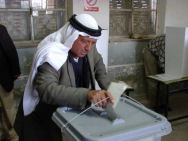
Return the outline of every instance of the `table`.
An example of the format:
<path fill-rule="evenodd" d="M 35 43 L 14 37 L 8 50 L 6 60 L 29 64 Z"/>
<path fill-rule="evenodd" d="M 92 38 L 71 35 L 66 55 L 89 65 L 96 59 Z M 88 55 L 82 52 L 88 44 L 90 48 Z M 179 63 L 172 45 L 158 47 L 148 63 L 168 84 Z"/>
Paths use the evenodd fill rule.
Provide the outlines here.
<path fill-rule="evenodd" d="M 174 84 L 181 84 L 186 82 L 187 81 L 188 83 L 188 77 L 186 77 L 178 79 L 172 79 L 170 80 L 166 79 L 166 80 L 159 76 L 165 75 L 163 74 L 157 74 L 155 75 L 151 75 L 146 77 L 149 79 L 151 79 L 157 81 L 157 87 L 156 102 L 156 107 L 160 106 L 158 104 L 160 99 L 159 94 L 160 90 L 160 86 L 161 84 L 165 86 L 165 99 L 164 112 L 165 117 L 169 118 L 168 117 L 168 112 L 169 96 L 171 94 L 176 93 L 184 91 L 187 91 L 188 89 L 188 87 L 184 87 L 184 88 L 171 91 L 169 89 L 170 86 Z M 172 119 L 169 119 L 169 121 L 173 121 L 181 119 L 186 118 L 188 117 L 188 115 L 183 116 Z"/>

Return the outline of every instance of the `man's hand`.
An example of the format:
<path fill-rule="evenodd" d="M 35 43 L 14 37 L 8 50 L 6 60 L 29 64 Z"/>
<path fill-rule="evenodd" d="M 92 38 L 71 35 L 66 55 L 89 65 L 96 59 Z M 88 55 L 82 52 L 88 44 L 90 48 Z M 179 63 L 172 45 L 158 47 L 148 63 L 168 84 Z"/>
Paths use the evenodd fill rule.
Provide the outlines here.
<path fill-rule="evenodd" d="M 114 100 L 111 94 L 105 90 L 91 90 L 90 92 L 89 90 L 88 97 L 88 101 L 94 104 L 96 104 L 96 106 L 103 107 L 103 108 L 106 107 L 106 106 L 108 102 L 113 103 L 114 103 Z M 100 101 L 102 102 L 99 102 Z"/>

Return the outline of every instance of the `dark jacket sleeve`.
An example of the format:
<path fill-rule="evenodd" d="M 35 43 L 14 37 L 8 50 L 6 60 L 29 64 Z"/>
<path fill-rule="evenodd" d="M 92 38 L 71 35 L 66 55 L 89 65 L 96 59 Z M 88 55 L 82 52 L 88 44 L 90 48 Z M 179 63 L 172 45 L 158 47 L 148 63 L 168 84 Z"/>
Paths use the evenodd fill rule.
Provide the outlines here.
<path fill-rule="evenodd" d="M 11 91 L 13 88 L 13 83 L 15 79 L 16 79 L 19 74 L 20 76 L 20 70 L 18 56 L 16 49 L 13 42 L 8 33 L 6 29 L 3 25 L 0 25 L 0 61 L 0 71 L 1 69 L 0 78 L 0 84 L 6 89 L 4 90 Z"/>

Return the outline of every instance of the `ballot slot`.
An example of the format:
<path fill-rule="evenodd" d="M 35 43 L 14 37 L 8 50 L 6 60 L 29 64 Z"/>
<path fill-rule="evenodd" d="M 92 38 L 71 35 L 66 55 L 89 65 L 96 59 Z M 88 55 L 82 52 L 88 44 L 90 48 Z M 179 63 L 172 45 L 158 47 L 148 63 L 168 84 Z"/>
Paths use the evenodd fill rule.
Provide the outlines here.
<path fill-rule="evenodd" d="M 114 104 L 108 103 L 106 107 L 106 108 L 97 107 L 93 104 L 91 105 L 94 112 L 95 112 L 102 117 L 103 117 L 111 121 L 113 125 L 116 125 L 121 124 L 125 122 L 125 120 L 121 118 L 119 114 L 116 113 L 115 108 L 117 105 L 121 96 L 128 86 L 125 82 L 121 81 L 116 81 L 118 82 L 111 82 L 109 86 L 107 91 L 111 93 L 113 98 L 114 98 Z"/>
<path fill-rule="evenodd" d="M 114 104 L 110 103 L 109 102 L 105 108 L 98 107 L 94 105 L 97 105 L 92 103 L 91 106 L 83 111 L 80 111 L 80 113 L 74 117 L 69 120 L 64 126 L 66 127 L 71 122 L 83 114 L 87 114 L 91 111 L 97 113 L 101 118 L 105 118 L 109 120 L 114 125 L 122 124 L 126 121 L 120 117 L 120 115 L 115 112 L 115 108 L 117 104 L 119 101 L 119 99 L 123 92 L 126 90 L 127 86 L 124 82 L 120 81 L 116 82 L 111 82 L 107 91 L 111 93 L 114 99 Z M 73 110 L 75 110 L 67 107 L 64 107 L 64 112 Z M 102 100 L 97 103 L 104 101 Z M 107 99 L 110 97 L 105 98 Z"/>

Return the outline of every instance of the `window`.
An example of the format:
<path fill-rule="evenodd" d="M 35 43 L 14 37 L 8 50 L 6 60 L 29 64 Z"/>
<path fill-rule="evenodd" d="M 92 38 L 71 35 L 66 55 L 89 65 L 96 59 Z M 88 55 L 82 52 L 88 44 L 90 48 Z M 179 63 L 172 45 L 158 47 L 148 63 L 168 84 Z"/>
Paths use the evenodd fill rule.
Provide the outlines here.
<path fill-rule="evenodd" d="M 30 43 L 39 41 L 49 34 L 55 31 L 61 27 L 63 26 L 67 19 L 66 15 L 66 9 L 67 5 L 65 0 L 0 0 L 0 24 L 2 24 L 6 26 L 8 31 L 10 35 L 14 41 L 28 42 Z"/>
<path fill-rule="evenodd" d="M 113 37 L 117 37 L 136 38 L 142 38 L 151 37 L 151 36 L 156 34 L 156 28 L 157 8 L 157 0 L 110 0 L 110 36 Z"/>

